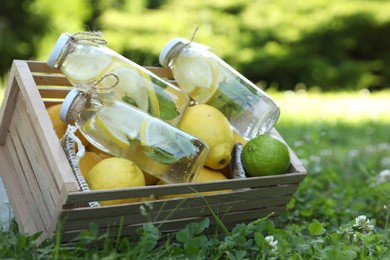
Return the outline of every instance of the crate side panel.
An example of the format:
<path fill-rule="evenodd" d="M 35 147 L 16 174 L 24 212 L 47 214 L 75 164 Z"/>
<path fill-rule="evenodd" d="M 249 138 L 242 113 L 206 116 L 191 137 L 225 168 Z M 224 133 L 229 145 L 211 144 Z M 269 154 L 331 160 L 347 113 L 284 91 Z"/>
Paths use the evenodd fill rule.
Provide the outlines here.
<path fill-rule="evenodd" d="M 217 214 L 217 216 L 230 231 L 235 225 L 243 223 L 247 224 L 259 218 L 267 216 L 276 217 L 280 215 L 280 213 L 284 211 L 284 207 L 277 207 L 273 208 L 265 208 L 249 211 L 245 211 L 222 214 Z M 201 216 L 199 217 L 193 217 L 178 219 L 153 222 L 146 222 L 154 225 L 159 228 L 160 231 L 164 233 L 177 231 L 182 229 L 188 224 L 201 221 L 206 217 Z M 133 224 L 120 226 L 124 219 L 118 218 L 114 226 L 108 222 L 106 226 L 99 229 L 100 234 L 107 232 L 111 235 L 108 235 L 113 238 L 117 237 L 119 232 L 121 236 L 137 235 L 136 230 L 145 223 L 137 224 Z M 76 238 L 80 232 L 87 230 L 87 229 L 76 229 L 64 231 L 62 235 L 62 240 L 65 242 L 70 241 Z M 216 232 L 222 233 L 221 229 L 218 225 L 217 220 L 212 216 L 209 217 L 210 223 L 209 227 L 205 231 L 206 234 L 212 234 Z M 252 216 L 258 216 L 254 220 Z M 95 220 L 91 220 L 92 223 Z"/>
<path fill-rule="evenodd" d="M 42 196 L 42 204 L 44 201 L 51 217 L 54 213 L 59 196 L 60 187 L 57 187 L 43 153 L 41 145 L 37 139 L 36 134 L 33 130 L 32 122 L 30 122 L 23 100 L 18 99 L 14 115 L 15 129 L 18 133 L 21 143 L 28 158 L 28 162 L 31 166 L 30 178 L 36 180 L 39 188 L 39 192 Z"/>
<path fill-rule="evenodd" d="M 68 191 L 75 191 L 79 190 L 79 187 L 63 150 L 53 129 L 53 127 L 43 102 L 26 61 L 17 61 L 15 62 L 17 69 L 16 77 L 20 86 L 20 89 L 28 111 L 31 122 L 34 122 L 33 127 L 39 142 L 43 148 L 42 150 L 46 161 L 47 161 L 53 176 L 56 182 L 57 187 L 61 187 L 66 184 Z"/>
<path fill-rule="evenodd" d="M 285 209 L 286 204 L 290 198 L 289 196 L 280 196 L 282 197 L 259 200 L 256 204 L 253 200 L 229 202 L 217 204 L 209 205 L 205 203 L 201 206 L 197 207 L 189 207 L 183 208 L 183 207 L 172 210 L 167 210 L 163 209 L 159 212 L 150 212 L 146 209 L 145 213 L 139 209 L 139 212 L 135 214 L 127 214 L 117 215 L 113 214 L 112 216 L 102 217 L 95 216 L 76 220 L 71 220 L 68 214 L 69 218 L 65 217 L 66 221 L 63 226 L 64 231 L 76 229 L 88 228 L 89 222 L 93 221 L 100 227 L 104 228 L 108 224 L 114 226 L 120 223 L 121 218 L 124 217 L 123 224 L 128 225 L 141 224 L 149 222 L 147 221 L 159 222 L 163 222 L 167 220 L 172 220 L 179 221 L 183 219 L 195 217 L 213 217 L 211 210 L 215 213 L 220 214 L 232 214 L 236 212 L 248 211 L 271 208 L 275 208 L 276 207 Z M 260 216 L 250 215 L 248 213 L 248 218 L 253 220 Z M 267 207 L 265 204 L 261 205 L 263 202 L 268 202 Z"/>
<path fill-rule="evenodd" d="M 10 200 L 13 211 L 17 222 L 19 226 L 19 230 L 24 234 L 33 234 L 39 231 L 37 228 L 31 213 L 28 202 L 26 198 L 25 192 L 18 178 L 18 172 L 22 172 L 20 164 L 16 158 L 11 158 L 10 153 L 15 157 L 16 153 L 10 145 L 5 146 L 0 146 L 0 171 L 8 196 Z M 11 141 L 6 141 L 7 144 Z M 12 153 L 11 151 L 7 148 L 11 148 Z"/>
<path fill-rule="evenodd" d="M 29 174 L 32 170 L 29 164 L 27 155 L 26 155 L 16 131 L 13 129 L 13 125 L 11 122 L 10 129 L 11 133 L 9 138 L 7 138 L 7 144 L 6 142 L 7 149 L 12 160 L 12 163 L 15 167 L 17 175 L 17 178 L 21 188 L 20 192 L 24 195 L 24 199 L 28 205 L 27 209 L 28 213 L 26 216 L 21 216 L 22 222 L 18 224 L 23 226 L 31 219 L 36 227 L 37 231 L 45 231 L 46 229 L 45 224 L 43 218 L 47 219 L 48 215 L 46 210 L 46 215 L 44 210 L 45 205 L 37 204 L 37 202 L 40 202 L 41 196 L 35 191 L 39 188 L 36 187 L 36 182 L 33 178 L 29 178 Z M 21 201 L 17 201 L 14 203 L 18 203 Z"/>
<path fill-rule="evenodd" d="M 156 221 L 161 221 L 168 218 L 177 219 L 186 218 L 196 216 L 212 216 L 210 208 L 215 212 L 223 213 L 234 212 L 271 207 L 284 207 L 290 199 L 292 194 L 296 190 L 296 186 L 281 186 L 279 187 L 273 187 L 269 189 L 255 189 L 232 193 L 226 193 L 214 195 L 207 195 L 203 197 L 196 197 L 172 199 L 160 201 L 150 202 L 146 205 L 139 203 L 132 205 L 113 206 L 109 207 L 91 208 L 64 211 L 65 219 L 69 221 L 69 225 L 64 225 L 64 230 L 76 228 L 81 228 L 92 219 L 102 227 L 112 221 L 116 221 L 123 216 L 129 216 L 128 221 L 124 224 L 140 224 L 146 221 L 150 218 Z M 141 206 L 145 209 L 143 212 Z"/>
<path fill-rule="evenodd" d="M 33 167 L 31 163 L 29 154 L 25 149 L 22 139 L 13 123 L 11 123 L 10 128 L 11 131 L 14 132 L 11 136 L 12 142 L 15 148 L 16 153 L 15 156 L 17 156 L 21 166 L 22 171 L 19 173 L 18 178 L 22 185 L 23 189 L 26 193 L 26 197 L 31 208 L 31 212 L 37 225 L 40 224 L 38 227 L 41 231 L 45 231 L 47 226 L 50 224 L 51 220 L 50 213 L 47 204 L 45 203 L 44 196 L 41 189 L 40 184 L 35 175 Z"/>

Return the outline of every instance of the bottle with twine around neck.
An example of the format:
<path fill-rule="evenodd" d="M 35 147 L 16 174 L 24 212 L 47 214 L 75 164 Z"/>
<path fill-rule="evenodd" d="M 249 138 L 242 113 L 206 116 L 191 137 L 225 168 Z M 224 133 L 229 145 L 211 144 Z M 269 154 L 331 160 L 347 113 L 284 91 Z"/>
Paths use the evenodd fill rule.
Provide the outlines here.
<path fill-rule="evenodd" d="M 117 157 L 127 158 L 135 163 L 144 171 L 168 183 L 181 183 L 194 181 L 204 164 L 208 151 L 207 145 L 202 141 L 159 119 L 154 117 L 135 107 L 114 99 L 109 93 L 99 93 L 83 92 L 73 88 L 64 100 L 60 113 L 61 120 L 68 124 L 75 125 L 90 143 L 105 152 Z"/>
<path fill-rule="evenodd" d="M 145 68 L 119 54 L 106 46 L 107 42 L 103 38 L 101 32 L 81 32 L 73 34 L 64 33 L 60 36 L 53 48 L 47 62 L 48 67 L 58 68 L 68 79 L 73 86 L 81 91 L 101 93 L 111 93 L 113 98 L 134 106 L 173 125 L 177 125 L 184 111 L 189 105 L 190 99 L 188 95 L 182 91 L 176 86 L 161 78 Z"/>
<path fill-rule="evenodd" d="M 264 134 L 271 130 L 279 118 L 280 112 L 279 108 L 275 102 L 270 96 L 257 86 L 251 82 L 216 55 L 210 51 L 209 47 L 180 37 L 177 37 L 170 40 L 163 48 L 160 54 L 159 60 L 161 65 L 171 69 L 174 77 L 179 87 L 198 103 L 204 103 L 213 106 L 222 112 L 229 121 L 235 133 L 247 140 L 249 140 L 260 134 Z"/>

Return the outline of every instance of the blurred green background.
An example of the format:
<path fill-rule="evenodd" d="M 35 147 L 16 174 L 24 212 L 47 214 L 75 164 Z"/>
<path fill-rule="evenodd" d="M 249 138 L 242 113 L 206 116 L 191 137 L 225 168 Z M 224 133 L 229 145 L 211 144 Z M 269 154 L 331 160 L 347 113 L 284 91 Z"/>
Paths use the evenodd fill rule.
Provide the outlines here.
<path fill-rule="evenodd" d="M 176 36 L 190 38 L 198 25 L 195 41 L 208 45 L 220 56 L 252 81 L 259 84 L 264 88 L 279 90 L 315 89 L 328 90 L 355 90 L 368 89 L 372 91 L 390 87 L 390 5 L 390 1 L 382 0 L 271 0 L 201 0 L 193 1 L 171 0 L 72 0 L 63 1 L 41 0 L 18 0 L 8 1 L 2 0 L 0 4 L 0 76 L 4 82 L 13 59 L 23 59 L 46 60 L 59 35 L 63 32 L 73 33 L 79 31 L 102 31 L 109 47 L 141 65 L 158 65 L 158 54 L 167 41 Z"/>

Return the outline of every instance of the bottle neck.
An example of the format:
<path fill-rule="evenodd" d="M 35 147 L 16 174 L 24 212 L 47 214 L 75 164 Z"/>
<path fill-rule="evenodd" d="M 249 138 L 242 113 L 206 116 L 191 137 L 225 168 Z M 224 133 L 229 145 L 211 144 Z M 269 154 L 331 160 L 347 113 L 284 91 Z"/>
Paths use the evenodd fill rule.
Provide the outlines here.
<path fill-rule="evenodd" d="M 181 53 L 184 48 L 189 46 L 189 44 L 184 44 L 186 43 L 179 42 L 171 48 L 171 49 L 168 53 L 166 57 L 166 66 L 169 67 L 172 61 L 173 60 L 177 57 L 178 57 L 180 53 Z"/>
<path fill-rule="evenodd" d="M 66 116 L 66 124 L 69 124 L 74 125 L 78 118 L 79 113 L 84 109 L 87 108 L 91 107 L 91 105 L 92 93 L 88 93 L 80 91 L 76 96 L 73 101 L 69 108 L 68 112 Z"/>
<path fill-rule="evenodd" d="M 89 44 L 106 45 L 107 41 L 103 39 L 102 34 L 99 32 L 79 32 L 68 36 L 69 37 L 67 42 L 66 42 L 65 46 L 58 59 L 57 66 L 57 68 L 61 68 L 63 63 L 67 56 L 75 50 L 77 45 L 80 44 L 85 43 Z"/>

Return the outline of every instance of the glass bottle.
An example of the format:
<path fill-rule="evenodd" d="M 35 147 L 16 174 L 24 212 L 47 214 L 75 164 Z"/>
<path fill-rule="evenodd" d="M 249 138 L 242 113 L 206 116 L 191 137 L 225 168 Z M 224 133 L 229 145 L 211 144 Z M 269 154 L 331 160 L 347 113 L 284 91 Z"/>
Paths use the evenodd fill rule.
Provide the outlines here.
<path fill-rule="evenodd" d="M 204 142 L 153 116 L 135 107 L 114 99 L 107 93 L 86 93 L 73 88 L 64 100 L 60 113 L 61 120 L 69 124 L 76 125 L 80 131 L 90 143 L 103 151 L 115 156 L 129 159 L 133 161 L 144 171 L 168 183 L 193 182 L 203 165 L 208 152 L 208 147 Z"/>
<path fill-rule="evenodd" d="M 190 98 L 178 88 L 172 84 L 159 77 L 150 71 L 117 53 L 103 44 L 107 43 L 102 39 L 100 34 L 84 32 L 72 35 L 64 33 L 60 36 L 52 50 L 47 62 L 48 66 L 60 69 L 66 76 L 74 87 L 82 91 L 103 93 L 112 91 L 113 98 L 133 105 L 148 113 L 165 121 L 173 125 L 177 125 L 180 120 L 182 114 L 189 104 Z"/>
<path fill-rule="evenodd" d="M 200 103 L 205 103 L 213 106 L 220 110 L 228 119 L 235 132 L 247 140 L 251 139 L 259 134 L 263 134 L 268 132 L 272 128 L 279 118 L 280 110 L 272 98 L 266 93 L 247 79 L 216 55 L 210 51 L 207 46 L 192 42 L 182 38 L 174 38 L 165 45 L 160 54 L 159 62 L 164 67 L 168 67 L 172 70 L 173 76 L 180 88 L 188 94 L 191 98 Z"/>

